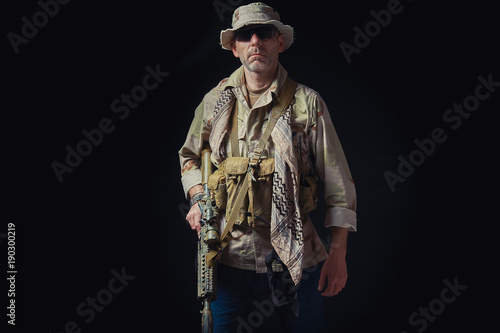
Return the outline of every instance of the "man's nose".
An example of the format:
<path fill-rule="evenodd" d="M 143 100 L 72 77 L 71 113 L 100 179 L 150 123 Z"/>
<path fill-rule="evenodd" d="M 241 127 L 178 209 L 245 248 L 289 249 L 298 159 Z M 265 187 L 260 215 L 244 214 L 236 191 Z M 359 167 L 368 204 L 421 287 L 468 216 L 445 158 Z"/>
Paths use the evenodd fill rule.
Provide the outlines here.
<path fill-rule="evenodd" d="M 256 46 L 261 44 L 261 40 L 258 36 L 257 33 L 253 33 L 251 37 L 250 42 L 251 46 Z"/>

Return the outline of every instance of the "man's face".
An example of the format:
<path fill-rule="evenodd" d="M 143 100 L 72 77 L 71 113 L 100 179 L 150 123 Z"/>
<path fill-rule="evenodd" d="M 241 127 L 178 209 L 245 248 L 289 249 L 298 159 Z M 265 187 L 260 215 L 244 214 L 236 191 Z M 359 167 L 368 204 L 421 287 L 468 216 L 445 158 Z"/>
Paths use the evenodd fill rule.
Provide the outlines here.
<path fill-rule="evenodd" d="M 246 69 L 252 72 L 260 72 L 271 71 L 275 69 L 278 63 L 278 56 L 284 49 L 284 39 L 282 34 L 281 34 L 271 26 L 266 26 L 261 25 L 257 26 L 253 26 L 248 29 L 236 33 L 233 41 L 232 42 L 232 49 L 234 56 L 239 58 Z"/>

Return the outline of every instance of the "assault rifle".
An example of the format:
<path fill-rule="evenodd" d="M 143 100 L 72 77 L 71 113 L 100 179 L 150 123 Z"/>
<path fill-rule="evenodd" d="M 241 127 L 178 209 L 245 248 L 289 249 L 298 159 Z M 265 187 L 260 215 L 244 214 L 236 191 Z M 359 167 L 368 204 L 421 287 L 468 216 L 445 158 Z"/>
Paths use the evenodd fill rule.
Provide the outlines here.
<path fill-rule="evenodd" d="M 214 256 L 214 252 L 220 252 L 220 235 L 217 219 L 217 212 L 214 198 L 212 196 L 208 187 L 208 177 L 212 174 L 211 149 L 206 143 L 202 151 L 202 183 L 204 191 L 204 195 L 202 199 L 199 203 L 202 215 L 200 222 L 201 226 L 198 242 L 197 272 L 198 278 L 198 299 L 202 301 L 203 305 L 202 316 L 202 333 L 213 333 L 213 317 L 210 303 L 216 299 L 216 261 L 218 256 Z"/>

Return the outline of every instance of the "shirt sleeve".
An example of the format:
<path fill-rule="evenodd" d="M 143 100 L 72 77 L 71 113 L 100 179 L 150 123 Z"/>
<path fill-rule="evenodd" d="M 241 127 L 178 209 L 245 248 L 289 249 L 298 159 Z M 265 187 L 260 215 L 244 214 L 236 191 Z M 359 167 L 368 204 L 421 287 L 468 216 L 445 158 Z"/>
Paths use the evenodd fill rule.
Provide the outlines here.
<path fill-rule="evenodd" d="M 196 185 L 201 184 L 202 179 L 200 167 L 201 163 L 201 152 L 203 145 L 203 143 L 209 139 L 210 131 L 209 125 L 213 111 L 213 106 L 215 99 L 215 93 L 213 89 L 211 92 L 206 95 L 195 111 L 195 115 L 187 135 L 185 142 L 179 151 L 180 164 L 181 170 L 181 180 L 186 198 L 188 198 L 188 193 L 191 188 Z"/>
<path fill-rule="evenodd" d="M 317 93 L 312 101 L 311 111 L 312 119 L 309 135 L 310 152 L 314 155 L 315 167 L 318 174 L 324 184 L 325 190 L 325 201 L 327 208 L 325 215 L 325 227 L 337 226 L 347 228 L 351 231 L 357 231 L 356 206 L 356 193 L 354 183 L 339 139 L 331 119 L 330 114 L 322 98 Z"/>

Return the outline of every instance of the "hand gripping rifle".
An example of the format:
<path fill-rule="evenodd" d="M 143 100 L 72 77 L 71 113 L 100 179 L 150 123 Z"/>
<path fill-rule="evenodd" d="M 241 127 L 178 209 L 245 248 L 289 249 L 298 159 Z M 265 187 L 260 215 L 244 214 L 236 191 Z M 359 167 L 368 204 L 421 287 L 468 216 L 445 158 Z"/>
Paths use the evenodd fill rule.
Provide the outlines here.
<path fill-rule="evenodd" d="M 207 184 L 209 176 L 212 174 L 211 150 L 207 142 L 202 149 L 202 183 L 204 191 L 204 195 L 202 199 L 199 203 L 202 215 L 200 222 L 201 226 L 198 242 L 197 272 L 198 280 L 198 298 L 203 302 L 202 319 L 202 333 L 209 333 L 213 332 L 213 317 L 210 303 L 216 299 L 216 266 L 218 256 L 213 254 L 221 252 L 219 230 L 215 200 L 211 194 Z"/>

